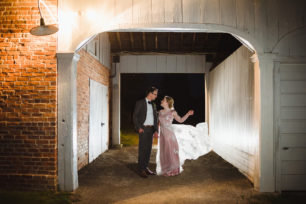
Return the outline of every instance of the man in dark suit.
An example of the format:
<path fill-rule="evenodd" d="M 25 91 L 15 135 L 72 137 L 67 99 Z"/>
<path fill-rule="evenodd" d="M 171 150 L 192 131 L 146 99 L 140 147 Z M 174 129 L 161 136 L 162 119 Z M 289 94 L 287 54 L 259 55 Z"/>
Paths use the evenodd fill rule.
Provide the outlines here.
<path fill-rule="evenodd" d="M 157 119 L 158 121 L 156 106 L 153 102 L 156 98 L 158 93 L 158 89 L 154 87 L 150 87 L 146 93 L 146 97 L 136 102 L 135 108 L 133 114 L 133 122 L 136 130 L 139 135 L 138 161 L 138 167 L 139 173 L 141 177 L 146 178 L 150 175 L 155 175 L 155 173 L 151 171 L 148 167 L 151 152 L 152 148 L 153 134 L 156 138 L 158 133 Z"/>

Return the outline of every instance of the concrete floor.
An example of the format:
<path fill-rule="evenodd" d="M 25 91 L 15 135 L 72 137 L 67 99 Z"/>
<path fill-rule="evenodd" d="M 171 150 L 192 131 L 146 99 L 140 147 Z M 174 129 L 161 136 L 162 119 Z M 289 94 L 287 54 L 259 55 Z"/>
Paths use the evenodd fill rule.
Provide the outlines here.
<path fill-rule="evenodd" d="M 237 169 L 213 152 L 211 152 L 195 160 L 185 162 L 183 173 L 178 176 L 173 177 L 151 176 L 146 179 L 139 177 L 136 173 L 137 147 L 125 147 L 121 149 L 112 149 L 103 154 L 92 163 L 84 168 L 79 173 L 79 187 L 74 194 L 74 202 L 79 204 L 84 203 L 88 203 L 92 204 L 99 203 L 306 203 L 300 200 L 305 199 L 305 194 L 297 195 L 295 194 L 281 195 L 274 193 L 259 193 L 254 190 L 251 182 L 242 175 Z M 153 151 L 151 158 L 151 169 L 155 168 L 155 151 Z"/>

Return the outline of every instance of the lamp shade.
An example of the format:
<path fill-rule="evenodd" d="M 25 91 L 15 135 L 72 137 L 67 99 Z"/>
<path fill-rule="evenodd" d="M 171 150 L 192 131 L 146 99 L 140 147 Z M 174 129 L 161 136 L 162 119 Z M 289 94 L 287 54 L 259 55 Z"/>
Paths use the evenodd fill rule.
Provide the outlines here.
<path fill-rule="evenodd" d="M 32 35 L 41 36 L 50 35 L 55 33 L 59 30 L 58 29 L 55 25 L 45 25 L 44 19 L 43 18 L 41 14 L 40 5 L 40 1 L 38 0 L 38 5 L 40 16 L 41 16 L 40 21 L 40 26 L 35 27 L 30 30 L 30 32 Z"/>
<path fill-rule="evenodd" d="M 59 30 L 58 29 L 55 25 L 41 25 L 36 27 L 35 27 L 30 30 L 30 32 L 32 35 L 41 36 L 50 35 L 55 33 Z"/>

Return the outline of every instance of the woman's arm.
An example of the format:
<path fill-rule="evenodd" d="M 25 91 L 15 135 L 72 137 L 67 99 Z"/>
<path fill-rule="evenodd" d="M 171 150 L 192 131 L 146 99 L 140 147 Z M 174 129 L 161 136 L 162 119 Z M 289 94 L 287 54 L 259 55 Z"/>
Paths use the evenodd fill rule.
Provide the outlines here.
<path fill-rule="evenodd" d="M 192 116 L 194 112 L 195 111 L 191 110 L 189 111 L 182 117 L 179 116 L 175 110 L 173 114 L 175 120 L 180 123 L 183 123 L 191 114 Z"/>

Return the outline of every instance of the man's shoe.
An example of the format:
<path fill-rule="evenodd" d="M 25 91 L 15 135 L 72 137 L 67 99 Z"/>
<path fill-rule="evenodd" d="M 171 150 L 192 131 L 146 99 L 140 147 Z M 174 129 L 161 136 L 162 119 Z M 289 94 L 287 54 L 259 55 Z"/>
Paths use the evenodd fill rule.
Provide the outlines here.
<path fill-rule="evenodd" d="M 151 175 L 156 175 L 156 173 L 152 171 L 148 168 L 146 168 L 146 172 L 145 170 L 146 174 Z"/>
<path fill-rule="evenodd" d="M 139 175 L 143 178 L 148 178 L 148 174 L 147 176 L 146 171 L 143 170 L 139 172 Z"/>

